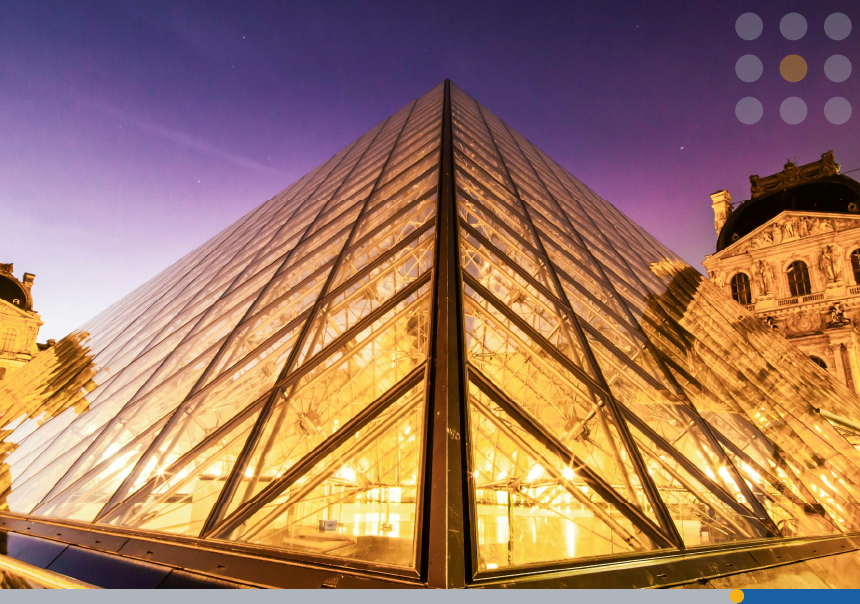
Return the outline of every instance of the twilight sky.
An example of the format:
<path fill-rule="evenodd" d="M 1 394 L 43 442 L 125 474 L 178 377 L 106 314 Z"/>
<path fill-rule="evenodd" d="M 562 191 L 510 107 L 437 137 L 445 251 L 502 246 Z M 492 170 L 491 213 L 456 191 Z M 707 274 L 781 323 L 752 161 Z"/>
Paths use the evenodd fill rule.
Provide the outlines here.
<path fill-rule="evenodd" d="M 408 102 L 448 77 L 697 268 L 716 240 L 709 194 L 727 187 L 737 202 L 749 197 L 748 175 L 778 172 L 788 157 L 809 163 L 831 148 L 845 171 L 860 167 L 860 5 L 854 0 L 789 1 L 517 2 L 231 1 L 3 0 L 0 4 L 0 262 L 15 262 L 16 274 L 35 272 L 34 299 L 45 323 L 39 339 L 60 338 L 292 182 Z M 844 126 L 831 125 L 823 115 L 824 103 L 833 96 L 843 96 L 854 105 L 854 115 Z M 809 64 L 809 74 L 800 83 L 789 84 L 779 75 L 778 64 L 787 54 L 800 54 Z M 847 14 L 855 25 L 849 38 L 835 43 L 824 34 L 823 20 L 834 11 Z M 824 77 L 823 62 L 833 54 L 844 54 L 855 64 L 852 76 L 838 85 Z M 745 127 L 735 118 L 734 105 L 744 96 L 756 96 L 764 106 L 763 119 Z M 779 117 L 780 102 L 791 95 L 804 99 L 810 112 L 802 124 L 790 126 Z M 756 41 L 743 41 L 735 32 L 735 20 L 745 11 L 759 14 L 765 30 Z M 735 62 L 744 54 L 756 54 L 765 65 L 759 81 L 745 84 L 735 74 Z M 793 42 L 780 35 L 779 20 L 788 12 L 800 12 L 809 24 L 805 37 Z"/>

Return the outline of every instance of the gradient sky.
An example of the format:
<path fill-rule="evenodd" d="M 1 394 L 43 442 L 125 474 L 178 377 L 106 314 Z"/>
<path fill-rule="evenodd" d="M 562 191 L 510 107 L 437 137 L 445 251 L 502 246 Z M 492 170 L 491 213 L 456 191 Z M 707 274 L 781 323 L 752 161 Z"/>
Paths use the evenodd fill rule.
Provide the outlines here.
<path fill-rule="evenodd" d="M 45 322 L 39 339 L 60 338 L 279 191 L 408 102 L 448 77 L 697 268 L 716 240 L 709 194 L 726 187 L 738 202 L 749 197 L 749 174 L 774 174 L 789 157 L 806 164 L 832 148 L 844 171 L 860 167 L 860 5 L 854 0 L 803 2 L 702 1 L 694 2 L 414 2 L 160 1 L 4 0 L 0 3 L 0 262 L 15 262 L 16 274 L 35 272 L 34 301 Z M 797 85 L 782 81 L 777 68 L 783 56 L 794 53 L 807 59 L 810 74 Z M 841 95 L 853 103 L 855 116 L 841 127 L 829 124 L 822 115 L 825 101 Z M 847 39 L 836 43 L 824 35 L 823 20 L 834 11 L 849 14 L 855 27 Z M 779 118 L 779 103 L 789 95 L 804 98 L 810 114 L 802 124 L 791 127 Z M 839 52 L 854 62 L 854 75 L 839 85 L 824 77 L 824 59 Z M 757 96 L 765 107 L 760 123 L 745 127 L 734 116 L 734 105 L 744 96 Z M 789 11 L 804 14 L 810 27 L 805 38 L 792 42 L 781 37 L 778 21 Z M 738 57 L 752 52 L 766 66 L 759 82 L 743 84 L 733 72 Z M 752 11 L 764 20 L 764 34 L 756 41 L 742 41 L 733 30 L 738 15 Z"/>

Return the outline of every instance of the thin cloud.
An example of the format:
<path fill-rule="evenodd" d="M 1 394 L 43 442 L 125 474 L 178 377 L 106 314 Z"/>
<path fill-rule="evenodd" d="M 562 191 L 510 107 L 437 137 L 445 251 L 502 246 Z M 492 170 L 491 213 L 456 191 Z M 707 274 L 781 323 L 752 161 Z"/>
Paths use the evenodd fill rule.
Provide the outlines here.
<path fill-rule="evenodd" d="M 81 97 L 76 97 L 72 99 L 75 103 L 98 112 L 106 116 L 123 122 L 141 131 L 155 135 L 189 149 L 230 162 L 237 165 L 263 173 L 275 174 L 280 172 L 273 167 L 263 164 L 246 157 L 236 154 L 208 143 L 183 132 L 166 127 L 132 114 L 112 105 L 103 102 Z"/>

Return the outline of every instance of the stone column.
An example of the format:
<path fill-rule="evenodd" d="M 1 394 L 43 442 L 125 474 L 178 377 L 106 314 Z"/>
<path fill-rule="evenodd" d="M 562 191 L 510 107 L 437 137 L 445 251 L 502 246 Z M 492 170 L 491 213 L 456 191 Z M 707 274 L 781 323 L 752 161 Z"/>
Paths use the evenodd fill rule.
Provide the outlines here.
<path fill-rule="evenodd" d="M 842 383 L 847 385 L 846 372 L 843 362 L 843 358 L 841 350 L 841 344 L 831 344 L 831 351 L 833 354 L 837 375 L 837 379 Z"/>
<path fill-rule="evenodd" d="M 854 389 L 860 395 L 860 354 L 858 354 L 858 350 L 860 350 L 860 342 L 856 333 L 852 333 L 850 342 L 847 346 L 847 352 L 850 366 L 851 374 L 853 378 Z"/>

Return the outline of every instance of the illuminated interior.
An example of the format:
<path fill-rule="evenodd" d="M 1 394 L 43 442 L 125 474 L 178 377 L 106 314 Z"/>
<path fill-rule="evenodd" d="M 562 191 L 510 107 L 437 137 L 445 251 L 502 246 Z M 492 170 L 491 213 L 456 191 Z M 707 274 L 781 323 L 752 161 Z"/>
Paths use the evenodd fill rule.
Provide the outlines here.
<path fill-rule="evenodd" d="M 441 84 L 39 356 L 0 387 L 0 512 L 150 534 L 181 536 L 333 564 L 364 563 L 387 569 L 419 569 L 429 484 L 433 388 L 439 272 L 440 188 L 444 108 L 449 108 L 458 258 L 447 264 L 456 274 L 462 347 L 456 361 L 466 380 L 458 400 L 463 411 L 467 540 L 478 574 L 520 567 L 554 567 L 575 561 L 860 531 L 860 453 L 815 408 L 858 420 L 860 400 L 609 204 L 458 88 Z"/>

